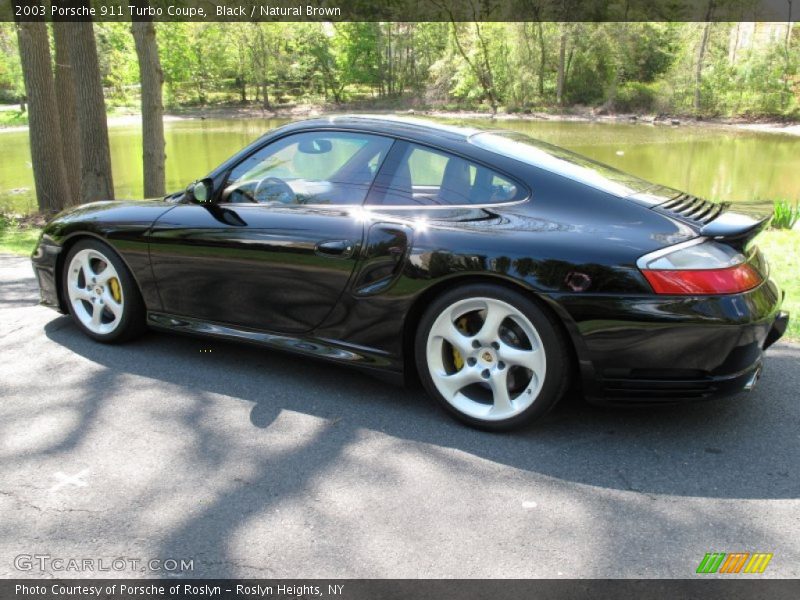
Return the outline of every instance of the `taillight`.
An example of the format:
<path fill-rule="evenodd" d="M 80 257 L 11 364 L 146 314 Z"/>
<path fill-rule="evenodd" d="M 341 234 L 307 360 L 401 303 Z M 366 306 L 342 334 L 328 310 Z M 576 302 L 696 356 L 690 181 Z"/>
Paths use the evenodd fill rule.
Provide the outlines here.
<path fill-rule="evenodd" d="M 762 282 L 762 277 L 747 261 L 743 254 L 728 246 L 705 239 L 699 238 L 643 256 L 638 260 L 637 264 L 655 292 L 659 294 L 680 295 L 705 295 L 738 293 L 754 288 Z"/>

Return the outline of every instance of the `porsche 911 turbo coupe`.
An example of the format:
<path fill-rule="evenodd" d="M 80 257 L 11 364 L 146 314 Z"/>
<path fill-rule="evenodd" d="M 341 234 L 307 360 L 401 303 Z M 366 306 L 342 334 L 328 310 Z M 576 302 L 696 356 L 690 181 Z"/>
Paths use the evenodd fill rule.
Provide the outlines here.
<path fill-rule="evenodd" d="M 271 131 L 182 192 L 154 201 L 89 203 L 60 213 L 45 228 L 32 258 L 44 305 L 71 314 L 78 328 L 99 342 L 122 342 L 150 327 L 247 342 L 356 366 L 399 382 L 419 381 L 446 410 L 469 425 L 504 430 L 544 415 L 575 381 L 589 400 L 603 403 L 660 403 L 711 398 L 752 388 L 761 372 L 764 350 L 784 334 L 789 316 L 780 310 L 783 295 L 769 277 L 768 265 L 752 239 L 769 223 L 727 211 L 729 207 L 644 181 L 565 150 L 516 133 L 449 126 L 402 118 L 342 116 L 296 122 Z"/>

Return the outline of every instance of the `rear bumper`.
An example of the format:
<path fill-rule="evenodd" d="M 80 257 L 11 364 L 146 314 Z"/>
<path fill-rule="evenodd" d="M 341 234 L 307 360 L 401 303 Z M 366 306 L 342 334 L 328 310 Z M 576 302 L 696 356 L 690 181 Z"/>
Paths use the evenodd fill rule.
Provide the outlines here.
<path fill-rule="evenodd" d="M 574 320 L 578 336 L 574 339 L 581 367 L 585 394 L 590 401 L 601 404 L 658 404 L 707 399 L 732 395 L 754 385 L 762 368 L 765 349 L 776 342 L 786 330 L 789 314 L 780 310 L 783 295 L 773 282 L 767 281 L 757 288 L 741 294 L 712 297 L 662 297 L 652 296 L 579 299 L 573 295 L 558 301 Z"/>
<path fill-rule="evenodd" d="M 780 311 L 774 322 L 772 327 L 765 340 L 763 347 L 764 351 L 779 340 L 784 334 L 787 328 L 789 320 L 789 313 L 784 311 Z"/>
<path fill-rule="evenodd" d="M 670 404 L 726 397 L 753 388 L 761 374 L 763 363 L 761 359 L 743 372 L 728 376 L 707 377 L 694 379 L 647 379 L 634 377 L 614 379 L 607 378 L 602 381 L 601 395 L 588 398 L 592 403 L 604 405 L 645 405 Z"/>

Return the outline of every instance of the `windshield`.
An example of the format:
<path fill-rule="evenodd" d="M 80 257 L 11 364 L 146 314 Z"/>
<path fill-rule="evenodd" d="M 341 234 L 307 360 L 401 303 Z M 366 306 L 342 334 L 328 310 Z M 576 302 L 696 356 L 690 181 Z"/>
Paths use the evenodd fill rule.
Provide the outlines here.
<path fill-rule="evenodd" d="M 628 196 L 652 187 L 653 184 L 604 164 L 557 146 L 546 143 L 516 132 L 493 132 L 479 133 L 471 136 L 469 141 L 476 146 L 531 165 L 549 170 L 561 175 L 609 193 L 621 196 Z"/>

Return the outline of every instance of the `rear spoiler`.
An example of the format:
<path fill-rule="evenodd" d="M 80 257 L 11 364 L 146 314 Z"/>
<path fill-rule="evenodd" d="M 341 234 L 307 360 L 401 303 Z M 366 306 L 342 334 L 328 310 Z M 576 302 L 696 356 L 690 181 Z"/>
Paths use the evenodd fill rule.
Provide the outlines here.
<path fill-rule="evenodd" d="M 716 219 L 702 226 L 699 232 L 701 236 L 717 239 L 738 247 L 743 248 L 754 238 L 769 225 L 772 215 L 757 220 L 745 215 L 733 212 L 723 212 Z"/>

